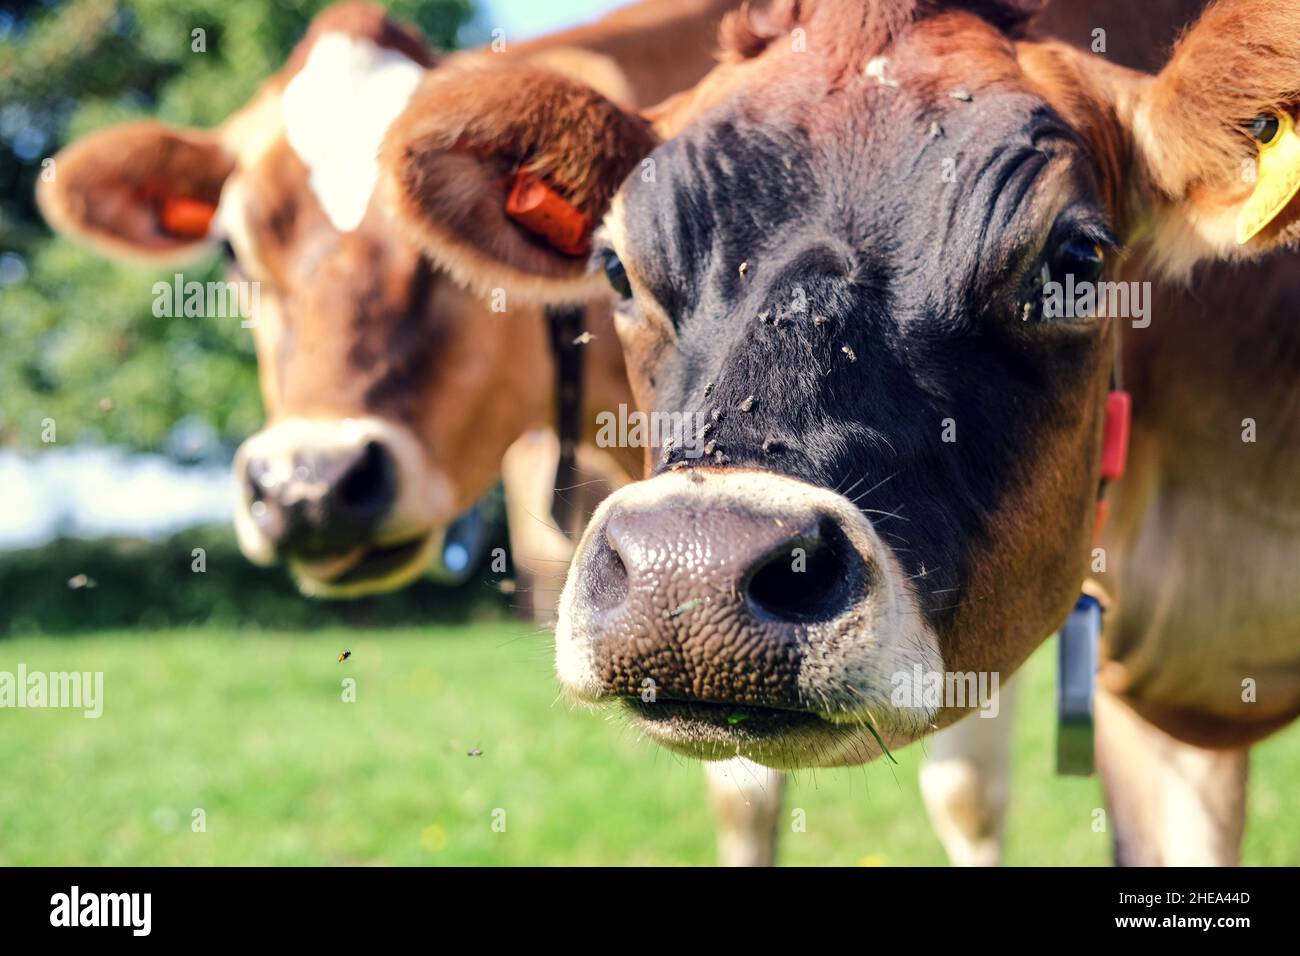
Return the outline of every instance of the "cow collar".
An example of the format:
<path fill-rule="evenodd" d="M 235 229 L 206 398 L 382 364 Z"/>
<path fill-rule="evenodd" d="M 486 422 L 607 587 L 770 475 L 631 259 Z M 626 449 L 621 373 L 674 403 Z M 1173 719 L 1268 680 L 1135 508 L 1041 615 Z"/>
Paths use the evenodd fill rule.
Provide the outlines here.
<path fill-rule="evenodd" d="M 1058 642 L 1057 719 L 1056 768 L 1058 774 L 1088 776 L 1094 772 L 1094 704 L 1104 606 L 1095 594 L 1082 593 L 1060 632 Z M 1107 496 L 1109 483 L 1122 477 L 1126 466 L 1131 420 L 1131 396 L 1123 389 L 1120 335 L 1117 317 L 1110 387 L 1106 400 L 1099 483 L 1094 526 L 1094 547 L 1099 546 L 1109 510 Z"/>

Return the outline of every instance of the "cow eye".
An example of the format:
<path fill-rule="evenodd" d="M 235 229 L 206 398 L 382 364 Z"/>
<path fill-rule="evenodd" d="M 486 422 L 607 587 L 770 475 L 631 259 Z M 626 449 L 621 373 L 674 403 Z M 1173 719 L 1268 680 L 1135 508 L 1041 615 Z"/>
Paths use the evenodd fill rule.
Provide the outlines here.
<path fill-rule="evenodd" d="M 1256 117 L 1248 124 L 1248 130 L 1255 140 L 1264 146 L 1271 143 L 1277 134 L 1280 127 L 1280 122 L 1278 116 L 1267 112 Z"/>
<path fill-rule="evenodd" d="M 1024 321 L 1060 318 L 1065 316 L 1082 318 L 1086 314 L 1075 310 L 1081 307 L 1091 312 L 1092 307 L 1086 304 L 1097 300 L 1097 283 L 1104 269 L 1105 249 L 1113 244 L 1103 227 L 1072 229 L 1047 246 L 1045 253 L 1037 262 L 1037 268 L 1027 280 L 1028 287 L 1019 307 L 1019 318 Z"/>
<path fill-rule="evenodd" d="M 618 256 L 611 251 L 604 254 L 602 266 L 611 287 L 624 300 L 632 298 L 632 290 L 624 267 Z"/>
<path fill-rule="evenodd" d="M 1075 283 L 1098 281 L 1104 265 L 1104 254 L 1100 245 L 1088 238 L 1076 236 L 1067 239 L 1058 246 L 1049 265 L 1053 278 L 1059 281 L 1064 281 L 1066 276 L 1072 276 Z"/>

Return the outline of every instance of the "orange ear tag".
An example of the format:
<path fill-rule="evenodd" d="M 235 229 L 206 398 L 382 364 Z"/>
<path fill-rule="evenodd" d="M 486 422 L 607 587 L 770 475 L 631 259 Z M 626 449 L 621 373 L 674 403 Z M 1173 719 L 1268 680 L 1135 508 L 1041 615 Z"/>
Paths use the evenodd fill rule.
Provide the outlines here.
<path fill-rule="evenodd" d="M 211 221 L 216 211 L 216 206 L 203 200 L 189 197 L 168 197 L 163 200 L 160 211 L 160 219 L 164 230 L 171 235 L 188 239 L 201 239 L 209 233 Z"/>
<path fill-rule="evenodd" d="M 589 251 L 590 219 L 554 189 L 532 173 L 518 169 L 506 203 L 506 214 L 522 227 L 545 239 L 556 250 L 571 256 L 583 256 Z"/>

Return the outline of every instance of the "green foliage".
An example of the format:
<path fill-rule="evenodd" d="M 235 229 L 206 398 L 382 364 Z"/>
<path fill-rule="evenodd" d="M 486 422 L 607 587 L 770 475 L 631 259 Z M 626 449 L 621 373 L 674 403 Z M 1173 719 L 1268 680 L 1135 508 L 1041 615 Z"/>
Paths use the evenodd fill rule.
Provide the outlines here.
<path fill-rule="evenodd" d="M 116 265 L 50 235 L 34 206 L 33 195 L 42 160 L 68 141 L 109 124 L 150 116 L 177 125 L 213 126 L 244 104 L 280 65 L 324 0 L 66 0 L 0 11 L 0 444 L 38 445 L 42 419 L 56 419 L 59 441 L 104 440 L 153 449 L 177 420 L 194 412 L 210 421 L 224 439 L 235 442 L 256 428 L 262 420 L 251 335 L 237 320 L 154 318 L 152 284 L 175 271 Z M 390 0 L 385 4 L 395 16 L 420 26 L 433 44 L 448 49 L 471 12 L 472 0 Z M 216 256 L 205 267 L 186 267 L 186 278 L 204 281 L 221 277 Z M 204 52 L 195 52 L 195 30 L 202 30 Z"/>

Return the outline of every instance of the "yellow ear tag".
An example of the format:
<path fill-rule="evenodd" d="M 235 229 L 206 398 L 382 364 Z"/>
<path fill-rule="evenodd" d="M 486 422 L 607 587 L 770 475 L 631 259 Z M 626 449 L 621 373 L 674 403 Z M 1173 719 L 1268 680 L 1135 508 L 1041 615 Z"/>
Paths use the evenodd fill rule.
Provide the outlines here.
<path fill-rule="evenodd" d="M 1281 212 L 1300 189 L 1300 136 L 1296 132 L 1293 120 L 1287 112 L 1277 114 L 1278 128 L 1270 142 L 1259 144 L 1259 152 L 1256 187 L 1238 214 L 1236 226 L 1236 242 L 1243 245 L 1264 228 Z"/>

